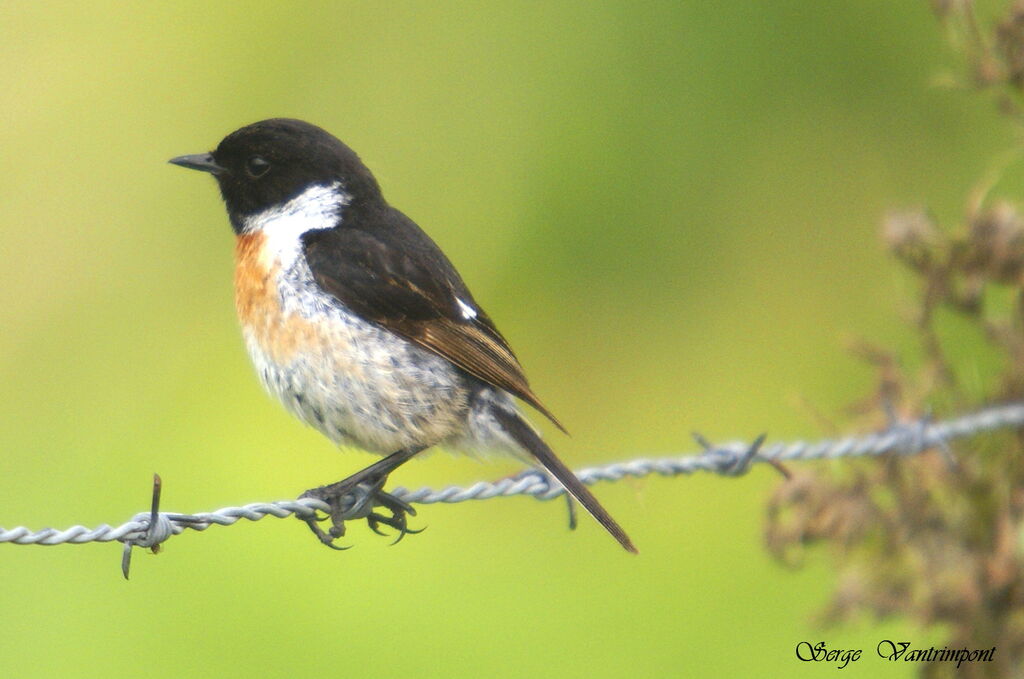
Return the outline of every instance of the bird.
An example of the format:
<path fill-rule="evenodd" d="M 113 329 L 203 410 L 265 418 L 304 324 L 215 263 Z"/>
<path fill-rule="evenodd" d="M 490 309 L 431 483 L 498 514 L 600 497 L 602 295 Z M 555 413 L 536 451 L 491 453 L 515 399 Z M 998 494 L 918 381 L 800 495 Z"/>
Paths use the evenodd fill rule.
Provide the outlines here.
<path fill-rule="evenodd" d="M 211 174 L 217 181 L 235 238 L 235 306 L 248 353 L 264 388 L 294 415 L 338 445 L 353 446 L 384 457 L 342 481 L 308 490 L 300 497 L 312 497 L 330 505 L 333 526 L 325 533 L 313 518 L 307 521 L 321 542 L 331 547 L 344 532 L 343 502 L 358 487 L 368 488 L 374 503 L 391 513 L 372 512 L 366 517 L 375 532 L 382 523 L 408 533 L 405 517 L 413 508 L 382 489 L 390 472 L 422 451 L 435 446 L 476 455 L 496 452 L 540 465 L 629 552 L 638 552 L 628 535 L 529 423 L 515 399 L 530 405 L 564 432 L 565 428 L 535 395 L 514 352 L 440 248 L 413 220 L 387 202 L 375 177 L 352 149 L 324 129 L 298 119 L 274 118 L 247 125 L 225 136 L 213 151 L 171 158 L 169 163 Z"/>

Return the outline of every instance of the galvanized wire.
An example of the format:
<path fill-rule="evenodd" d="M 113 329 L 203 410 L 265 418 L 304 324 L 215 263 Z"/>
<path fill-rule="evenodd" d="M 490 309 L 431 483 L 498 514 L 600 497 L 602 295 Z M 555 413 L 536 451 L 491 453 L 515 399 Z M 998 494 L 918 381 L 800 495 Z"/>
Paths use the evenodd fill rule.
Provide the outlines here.
<path fill-rule="evenodd" d="M 582 469 L 576 474 L 587 485 L 655 475 L 670 477 L 691 474 L 700 471 L 732 476 L 743 474 L 755 463 L 773 463 L 893 454 L 910 455 L 934 448 L 949 452 L 948 442 L 992 431 L 1024 427 L 1024 402 L 989 407 L 974 413 L 941 421 L 932 421 L 929 416 L 905 423 L 894 422 L 883 431 L 812 442 L 803 441 L 763 444 L 763 436 L 752 443 L 737 441 L 713 446 L 697 435 L 704 452 L 687 456 L 645 457 Z M 136 514 L 131 520 L 114 527 L 105 524 L 91 529 L 78 525 L 62 530 L 50 528 L 34 531 L 24 527 L 0 528 L 0 543 L 48 545 L 119 541 L 126 545 L 125 571 L 132 546 L 156 548 L 164 541 L 186 529 L 203 530 L 213 525 L 229 526 L 242 519 L 256 521 L 268 516 L 283 518 L 290 516 L 307 519 L 329 509 L 325 503 L 311 498 L 226 507 L 212 512 L 189 514 L 155 511 Z M 439 489 L 421 488 L 414 490 L 398 487 L 388 492 L 399 499 L 412 504 L 458 503 L 466 501 L 526 495 L 542 500 L 550 500 L 564 494 L 562 486 L 541 470 L 528 470 L 518 475 L 493 482 L 478 482 L 466 487 L 450 486 Z M 349 512 L 341 514 L 346 520 L 366 517 L 366 498 L 352 496 Z"/>

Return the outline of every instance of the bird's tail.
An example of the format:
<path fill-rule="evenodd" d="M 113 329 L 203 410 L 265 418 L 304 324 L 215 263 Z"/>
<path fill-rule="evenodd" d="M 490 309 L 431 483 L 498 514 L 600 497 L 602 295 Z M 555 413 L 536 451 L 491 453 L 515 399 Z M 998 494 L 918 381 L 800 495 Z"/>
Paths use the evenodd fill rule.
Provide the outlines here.
<path fill-rule="evenodd" d="M 626 533 L 604 508 L 586 486 L 554 453 L 530 425 L 525 422 L 518 414 L 496 406 L 491 410 L 498 421 L 509 435 L 532 455 L 552 475 L 557 479 L 572 496 L 630 553 L 639 553 Z"/>

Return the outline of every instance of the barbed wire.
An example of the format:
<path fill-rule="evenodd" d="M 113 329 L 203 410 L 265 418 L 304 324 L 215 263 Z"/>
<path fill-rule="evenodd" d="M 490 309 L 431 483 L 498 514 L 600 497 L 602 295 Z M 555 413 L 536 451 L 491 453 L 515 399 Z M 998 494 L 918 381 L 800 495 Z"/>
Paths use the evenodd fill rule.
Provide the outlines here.
<path fill-rule="evenodd" d="M 781 462 L 896 454 L 911 455 L 931 449 L 943 450 L 954 465 L 948 442 L 997 430 L 1024 427 L 1024 402 L 989 407 L 967 415 L 934 422 L 929 415 L 909 422 L 898 422 L 890 416 L 890 425 L 883 431 L 812 442 L 802 441 L 765 444 L 763 435 L 751 443 L 737 441 L 715 445 L 695 434 L 702 453 L 682 456 L 640 458 L 582 469 L 576 473 L 586 485 L 654 475 L 672 477 L 703 471 L 729 476 L 744 475 L 754 463 L 770 463 L 786 473 Z M 0 543 L 49 545 L 120 541 L 125 545 L 121 568 L 127 578 L 132 547 L 143 547 L 157 551 L 161 543 L 187 529 L 202 531 L 214 525 L 229 526 L 243 519 L 255 522 L 269 515 L 280 519 L 293 515 L 305 521 L 331 509 L 324 502 L 313 499 L 285 500 L 222 508 L 212 512 L 185 514 L 159 511 L 161 480 L 154 476 L 152 509 L 116 527 L 105 524 L 92 528 L 77 525 L 63 530 L 50 528 L 34 531 L 24 527 L 0 528 Z M 565 494 L 564 488 L 542 470 L 533 469 L 493 482 L 481 481 L 465 487 L 449 486 L 439 489 L 398 487 L 388 492 L 402 502 L 413 504 L 456 503 L 524 495 L 547 501 Z M 371 490 L 361 487 L 348 497 L 340 516 L 344 520 L 365 519 L 374 505 L 365 498 Z"/>

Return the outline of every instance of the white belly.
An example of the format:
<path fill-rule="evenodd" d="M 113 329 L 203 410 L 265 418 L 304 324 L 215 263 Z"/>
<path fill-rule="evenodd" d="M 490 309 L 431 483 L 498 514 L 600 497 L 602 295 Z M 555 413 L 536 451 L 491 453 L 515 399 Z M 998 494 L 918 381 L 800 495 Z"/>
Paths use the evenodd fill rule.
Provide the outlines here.
<path fill-rule="evenodd" d="M 337 443 L 352 444 L 376 453 L 387 454 L 406 448 L 432 445 L 457 435 L 465 429 L 468 412 L 466 379 L 447 361 L 353 315 L 341 311 L 313 320 L 313 329 L 289 357 L 268 350 L 262 339 L 268 335 L 248 328 L 244 332 L 248 351 L 263 385 L 296 416 Z M 283 318 L 279 331 L 285 333 L 292 331 L 295 319 Z M 274 336 L 274 328 L 266 328 L 270 336 Z"/>

